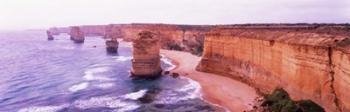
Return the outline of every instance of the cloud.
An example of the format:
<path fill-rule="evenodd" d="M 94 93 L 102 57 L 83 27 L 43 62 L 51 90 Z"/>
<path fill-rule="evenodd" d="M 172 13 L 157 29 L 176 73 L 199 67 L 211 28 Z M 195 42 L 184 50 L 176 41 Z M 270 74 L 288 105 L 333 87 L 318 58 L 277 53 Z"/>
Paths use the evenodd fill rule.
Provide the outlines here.
<path fill-rule="evenodd" d="M 0 6 L 0 29 L 14 29 L 37 28 L 43 28 L 53 26 L 62 26 L 86 24 L 99 24 L 120 23 L 143 22 L 185 24 L 224 24 L 247 23 L 269 23 L 292 22 L 315 22 L 340 23 L 349 22 L 350 18 L 350 0 L 261 0 L 2 0 Z"/>

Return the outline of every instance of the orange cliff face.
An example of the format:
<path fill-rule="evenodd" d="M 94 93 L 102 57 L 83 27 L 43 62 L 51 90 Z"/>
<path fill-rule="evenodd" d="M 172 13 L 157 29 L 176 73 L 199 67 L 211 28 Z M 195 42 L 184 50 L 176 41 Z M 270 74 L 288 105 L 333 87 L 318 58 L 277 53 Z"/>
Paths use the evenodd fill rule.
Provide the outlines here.
<path fill-rule="evenodd" d="M 350 30 L 341 26 L 322 26 L 318 27 L 306 26 L 237 26 L 239 27 L 222 28 L 218 28 L 206 34 L 204 48 L 204 53 L 202 59 L 197 68 L 200 71 L 215 73 L 240 80 L 254 87 L 262 93 L 266 94 L 271 92 L 276 88 L 284 88 L 291 96 L 294 100 L 306 99 L 310 99 L 321 105 L 327 110 L 331 112 L 341 111 L 342 112 L 350 112 L 350 42 L 349 38 Z"/>
<path fill-rule="evenodd" d="M 159 37 L 155 34 L 151 32 L 147 31 L 142 31 L 141 33 L 140 31 L 138 38 L 134 39 L 133 42 L 133 52 L 132 67 L 131 71 L 132 77 L 139 78 L 137 77 L 146 78 L 154 78 L 160 76 L 162 71 L 160 64 L 160 54 Z"/>
<path fill-rule="evenodd" d="M 205 33 L 215 26 L 199 25 L 181 25 L 159 24 L 111 24 L 109 25 L 89 25 L 79 26 L 79 27 L 85 36 L 102 36 L 107 39 L 116 38 L 121 38 L 127 41 L 131 41 L 137 38 L 139 33 L 146 30 L 151 31 L 159 35 L 160 39 L 161 48 L 166 49 L 177 50 L 189 52 L 200 55 L 202 51 L 204 40 Z M 56 34 L 63 33 L 69 33 L 69 30 L 65 30 L 68 28 L 52 28 L 48 30 Z"/>
<path fill-rule="evenodd" d="M 212 27 L 206 26 L 198 26 L 182 25 L 178 25 L 156 24 L 125 24 L 123 25 L 116 25 L 115 30 L 116 32 L 120 32 L 121 36 L 124 40 L 130 41 L 136 38 L 137 38 L 139 32 L 146 30 L 151 31 L 158 34 L 160 38 L 161 49 L 162 48 L 164 49 L 177 50 L 190 52 L 194 54 L 200 54 L 202 51 L 204 41 L 204 37 L 205 33 Z"/>

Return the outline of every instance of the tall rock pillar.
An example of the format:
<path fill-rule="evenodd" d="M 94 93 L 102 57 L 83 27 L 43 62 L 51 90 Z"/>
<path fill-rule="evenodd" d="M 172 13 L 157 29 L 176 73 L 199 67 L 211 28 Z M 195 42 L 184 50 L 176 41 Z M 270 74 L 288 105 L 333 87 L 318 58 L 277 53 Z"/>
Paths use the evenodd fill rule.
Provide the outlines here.
<path fill-rule="evenodd" d="M 159 36 L 154 33 L 147 31 L 143 31 L 138 34 L 138 37 L 134 40 L 133 41 L 133 53 L 132 66 L 131 73 L 132 77 L 137 78 L 155 78 L 161 75 L 162 70 L 160 64 L 160 51 Z"/>
<path fill-rule="evenodd" d="M 85 38 L 84 34 L 79 27 L 75 26 L 73 27 L 71 27 L 70 30 L 70 39 L 74 41 L 76 43 L 83 43 L 85 39 Z"/>

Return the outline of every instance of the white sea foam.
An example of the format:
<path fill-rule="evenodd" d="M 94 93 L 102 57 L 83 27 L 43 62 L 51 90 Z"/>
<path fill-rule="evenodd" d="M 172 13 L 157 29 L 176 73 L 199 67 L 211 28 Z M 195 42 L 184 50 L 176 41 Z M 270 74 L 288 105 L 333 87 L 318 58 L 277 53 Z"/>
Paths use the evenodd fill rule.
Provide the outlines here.
<path fill-rule="evenodd" d="M 175 69 L 176 68 L 176 64 L 175 66 L 170 59 L 165 57 L 165 56 L 161 54 L 161 61 L 168 65 L 170 65 L 170 67 L 166 68 L 165 71 L 169 71 Z"/>
<path fill-rule="evenodd" d="M 178 89 L 175 89 L 178 91 L 190 93 L 193 93 L 191 94 L 190 94 L 184 97 L 179 98 L 185 100 L 189 99 L 193 99 L 197 98 L 201 96 L 201 92 L 200 91 L 201 87 L 199 83 L 195 81 L 193 81 L 193 80 L 186 77 L 182 77 L 180 78 L 186 79 L 189 83 L 185 85 L 185 86 Z"/>
<path fill-rule="evenodd" d="M 190 79 L 185 77 L 181 77 L 181 79 L 186 80 L 189 82 L 185 85 L 179 88 L 175 89 L 175 93 L 174 91 L 166 91 L 161 93 L 162 95 L 160 96 L 165 96 L 160 100 L 156 101 L 157 103 L 168 104 L 173 104 L 177 103 L 181 101 L 194 99 L 199 98 L 201 98 L 200 88 L 201 90 L 201 88 L 198 82 L 196 82 Z M 184 93 L 185 93 L 185 95 L 180 97 L 178 96 L 177 92 Z"/>
<path fill-rule="evenodd" d="M 103 89 L 107 89 L 113 87 L 115 85 L 112 83 L 101 83 L 103 84 L 94 85 L 97 87 Z"/>
<path fill-rule="evenodd" d="M 118 62 L 128 61 L 132 59 L 134 57 L 128 56 L 117 56 L 113 58 L 116 59 L 117 63 Z"/>
<path fill-rule="evenodd" d="M 17 112 L 55 112 L 64 108 L 68 107 L 68 105 L 66 104 L 62 104 L 64 105 L 52 106 L 36 106 L 24 108 L 21 109 Z"/>
<path fill-rule="evenodd" d="M 136 92 L 130 93 L 123 96 L 122 97 L 126 99 L 129 99 L 136 100 L 142 97 L 146 94 L 147 90 L 143 89 L 145 90 L 140 90 Z"/>
<path fill-rule="evenodd" d="M 94 97 L 87 100 L 78 100 L 73 103 L 74 106 L 78 108 L 85 109 L 99 107 L 101 107 L 116 108 L 116 111 L 130 111 L 136 109 L 140 107 L 137 103 L 124 101 L 121 100 L 117 97 L 108 97 L 102 96 L 104 97 Z"/>
<path fill-rule="evenodd" d="M 74 85 L 69 88 L 69 91 L 74 92 L 75 92 L 85 89 L 89 86 L 89 83 L 88 82 L 84 82 L 79 84 Z"/>
<path fill-rule="evenodd" d="M 73 50 L 75 48 L 71 46 L 64 46 L 61 48 L 69 50 Z"/>
<path fill-rule="evenodd" d="M 88 81 L 93 80 L 100 80 L 109 81 L 114 80 L 108 77 L 102 76 L 96 76 L 95 74 L 99 73 L 106 72 L 109 70 L 109 67 L 99 67 L 97 68 L 89 69 L 85 71 L 85 75 L 82 77 L 86 80 L 90 80 Z"/>

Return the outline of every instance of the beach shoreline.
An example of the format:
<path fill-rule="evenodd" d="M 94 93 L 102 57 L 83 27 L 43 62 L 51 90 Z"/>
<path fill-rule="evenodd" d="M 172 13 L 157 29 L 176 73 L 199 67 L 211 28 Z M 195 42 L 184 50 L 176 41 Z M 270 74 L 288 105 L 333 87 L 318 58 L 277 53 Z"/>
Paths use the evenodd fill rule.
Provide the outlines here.
<path fill-rule="evenodd" d="M 207 73 L 196 71 L 195 68 L 201 58 L 186 52 L 180 51 L 165 50 L 161 50 L 161 54 L 170 59 L 176 66 L 171 72 L 178 73 L 182 76 L 187 77 L 199 83 L 201 87 L 201 92 L 203 99 L 213 104 L 223 107 L 229 111 L 234 112 L 241 112 L 253 109 L 253 105 L 256 100 L 256 98 L 261 97 L 257 93 L 255 89 L 239 81 L 226 77 L 210 73 Z"/>

